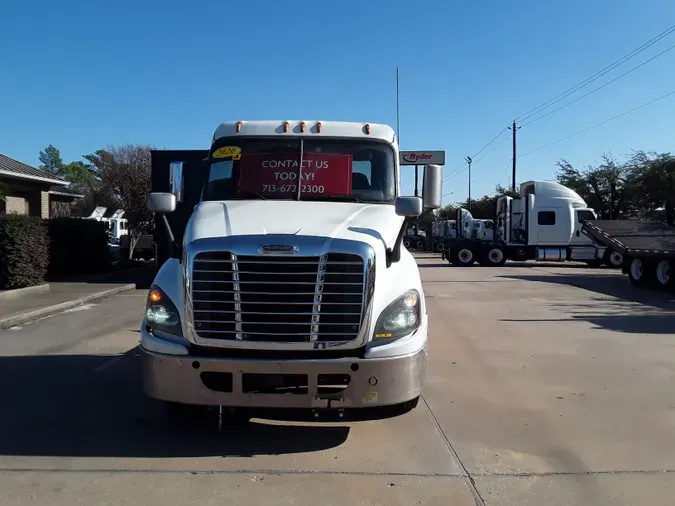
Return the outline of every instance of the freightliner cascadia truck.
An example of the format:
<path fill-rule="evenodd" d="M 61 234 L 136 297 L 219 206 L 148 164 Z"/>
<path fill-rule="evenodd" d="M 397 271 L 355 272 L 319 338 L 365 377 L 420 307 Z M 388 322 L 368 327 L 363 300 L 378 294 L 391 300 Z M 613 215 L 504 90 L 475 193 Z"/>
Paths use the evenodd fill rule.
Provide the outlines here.
<path fill-rule="evenodd" d="M 401 196 L 399 155 L 396 135 L 390 127 L 378 124 L 320 121 L 238 121 L 222 123 L 216 130 L 209 151 L 153 151 L 153 191 L 148 197 L 148 209 L 154 213 L 161 237 L 156 237 L 161 265 L 149 291 L 141 333 L 143 387 L 146 395 L 178 406 L 195 405 L 218 407 L 220 413 L 261 408 L 302 408 L 342 415 L 351 408 L 394 407 L 391 413 L 401 413 L 416 407 L 426 375 L 428 318 L 419 270 L 412 256 L 402 245 L 404 233 L 424 210 L 441 207 L 441 165 L 424 166 L 422 197 Z"/>

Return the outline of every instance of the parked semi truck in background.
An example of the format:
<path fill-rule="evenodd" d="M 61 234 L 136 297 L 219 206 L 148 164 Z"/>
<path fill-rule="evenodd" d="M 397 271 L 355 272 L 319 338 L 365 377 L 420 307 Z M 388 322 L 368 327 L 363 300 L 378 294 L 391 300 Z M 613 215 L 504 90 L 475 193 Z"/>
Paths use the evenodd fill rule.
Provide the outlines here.
<path fill-rule="evenodd" d="M 526 261 L 531 260 L 552 262 L 581 261 L 593 266 L 604 264 L 617 268 L 622 265 L 623 259 L 621 252 L 610 246 L 598 245 L 580 232 L 585 221 L 596 219 L 596 214 L 577 193 L 557 183 L 549 181 L 529 181 L 521 184 L 519 197 L 502 196 L 497 200 L 495 220 L 474 220 L 470 212 L 460 208 L 457 213 L 457 223 L 458 237 L 445 240 L 445 249 L 442 254 L 450 263 L 461 266 L 467 266 L 476 262 L 488 266 L 501 266 L 508 260 Z"/>
<path fill-rule="evenodd" d="M 341 410 L 348 408 L 389 407 L 412 409 L 418 402 L 427 370 L 427 311 L 419 272 L 413 256 L 401 245 L 406 231 L 423 210 L 441 207 L 441 166 L 425 165 L 423 198 L 400 196 L 398 143 L 394 131 L 388 126 L 364 123 L 304 121 L 236 121 L 218 126 L 209 151 L 156 151 L 152 153 L 153 191 L 148 198 L 148 208 L 156 215 L 159 270 L 150 289 L 141 330 L 143 388 L 148 396 L 173 403 L 231 408 L 301 408 Z"/>
<path fill-rule="evenodd" d="M 634 286 L 659 288 L 667 290 L 675 290 L 675 228 L 663 222 L 647 220 L 643 221 L 633 220 L 592 220 L 584 223 L 582 233 L 591 238 L 596 244 L 618 252 L 623 256 L 622 271 L 627 275 Z"/>

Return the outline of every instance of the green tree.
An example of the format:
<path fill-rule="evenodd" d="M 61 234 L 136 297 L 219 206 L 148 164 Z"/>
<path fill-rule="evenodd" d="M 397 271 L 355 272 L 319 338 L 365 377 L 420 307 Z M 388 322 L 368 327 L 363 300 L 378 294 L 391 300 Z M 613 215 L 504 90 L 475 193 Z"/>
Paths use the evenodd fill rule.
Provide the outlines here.
<path fill-rule="evenodd" d="M 64 166 L 63 160 L 62 160 L 59 149 L 50 144 L 44 151 L 40 151 L 39 155 L 39 159 L 42 164 L 39 168 L 47 172 L 56 176 L 60 176 Z"/>
<path fill-rule="evenodd" d="M 669 153 L 647 153 L 643 151 L 635 151 L 626 164 L 631 172 L 631 181 L 634 186 L 635 199 L 645 217 L 651 217 L 656 209 L 663 208 L 666 222 L 671 225 L 675 225 L 675 158 Z"/>
<path fill-rule="evenodd" d="M 96 175 L 93 167 L 81 161 L 75 161 L 65 164 L 62 159 L 59 149 L 50 144 L 45 150 L 39 153 L 39 159 L 41 162 L 40 168 L 51 174 L 70 182 L 72 189 L 83 193 L 87 193 L 96 187 L 97 181 Z"/>
<path fill-rule="evenodd" d="M 601 164 L 594 166 L 589 166 L 582 170 L 575 169 L 566 159 L 559 160 L 556 164 L 558 168 L 556 178 L 559 183 L 579 194 L 586 202 L 589 207 L 593 208 L 601 219 L 616 219 L 627 218 L 635 212 L 635 200 L 634 173 L 629 166 L 618 162 L 610 154 L 601 154 Z"/>

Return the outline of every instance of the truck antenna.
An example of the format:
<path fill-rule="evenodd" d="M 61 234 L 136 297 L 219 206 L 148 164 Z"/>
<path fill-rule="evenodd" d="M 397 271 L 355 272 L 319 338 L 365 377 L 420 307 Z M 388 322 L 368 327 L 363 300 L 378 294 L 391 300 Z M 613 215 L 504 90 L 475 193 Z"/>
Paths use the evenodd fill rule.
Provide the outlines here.
<path fill-rule="evenodd" d="M 399 68 L 397 65 L 396 70 L 396 111 L 397 137 L 399 146 L 400 148 L 400 120 L 399 97 Z"/>

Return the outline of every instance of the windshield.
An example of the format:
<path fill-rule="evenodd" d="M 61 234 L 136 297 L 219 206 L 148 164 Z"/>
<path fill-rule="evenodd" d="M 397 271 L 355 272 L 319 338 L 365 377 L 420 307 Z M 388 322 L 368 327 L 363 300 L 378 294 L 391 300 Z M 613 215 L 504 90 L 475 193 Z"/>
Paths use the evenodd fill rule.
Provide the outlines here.
<path fill-rule="evenodd" d="M 302 139 L 302 158 L 300 152 L 301 138 L 240 138 L 220 139 L 213 147 L 208 177 L 203 194 L 203 200 L 260 199 L 288 199 L 367 202 L 372 203 L 391 203 L 395 197 L 395 160 L 393 150 L 388 144 L 374 141 L 317 139 Z M 298 178 L 302 181 L 299 187 Z"/>
<path fill-rule="evenodd" d="M 595 220 L 596 218 L 593 211 L 589 210 L 578 210 L 576 212 L 577 214 L 577 218 L 579 223 L 583 223 L 586 221 L 591 220 Z"/>

